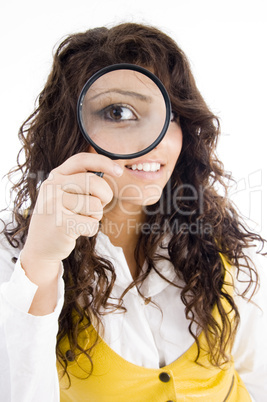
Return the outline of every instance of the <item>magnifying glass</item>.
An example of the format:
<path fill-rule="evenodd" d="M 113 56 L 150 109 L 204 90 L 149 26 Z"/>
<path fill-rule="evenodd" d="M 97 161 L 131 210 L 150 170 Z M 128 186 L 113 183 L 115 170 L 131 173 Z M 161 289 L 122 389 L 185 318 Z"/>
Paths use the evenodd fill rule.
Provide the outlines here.
<path fill-rule="evenodd" d="M 171 119 L 171 106 L 168 94 L 163 84 L 155 75 L 145 68 L 132 64 L 126 64 L 111 65 L 100 70 L 88 80 L 82 90 L 78 100 L 77 108 L 78 122 L 82 133 L 85 138 L 98 153 L 114 159 L 132 159 L 143 155 L 149 152 L 158 145 L 166 133 Z"/>

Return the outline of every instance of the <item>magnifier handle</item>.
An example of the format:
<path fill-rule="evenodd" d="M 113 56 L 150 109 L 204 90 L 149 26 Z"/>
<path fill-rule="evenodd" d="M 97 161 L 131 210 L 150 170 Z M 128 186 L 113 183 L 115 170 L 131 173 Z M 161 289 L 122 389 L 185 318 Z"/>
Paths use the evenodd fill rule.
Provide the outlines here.
<path fill-rule="evenodd" d="M 104 175 L 104 173 L 102 172 L 91 172 L 102 178 Z"/>

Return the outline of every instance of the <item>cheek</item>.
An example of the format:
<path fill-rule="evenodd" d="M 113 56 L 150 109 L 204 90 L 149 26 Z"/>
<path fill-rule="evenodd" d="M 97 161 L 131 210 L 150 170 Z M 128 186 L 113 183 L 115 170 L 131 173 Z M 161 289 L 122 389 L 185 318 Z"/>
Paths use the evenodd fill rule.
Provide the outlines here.
<path fill-rule="evenodd" d="M 174 167 L 178 159 L 181 152 L 183 141 L 183 136 L 181 128 L 178 124 L 174 123 L 172 124 L 171 124 L 169 129 L 164 139 L 166 142 L 167 152 L 168 150 L 169 163 Z"/>
<path fill-rule="evenodd" d="M 96 154 L 97 153 L 95 149 L 90 145 L 89 146 L 87 151 L 88 153 L 92 153 Z"/>

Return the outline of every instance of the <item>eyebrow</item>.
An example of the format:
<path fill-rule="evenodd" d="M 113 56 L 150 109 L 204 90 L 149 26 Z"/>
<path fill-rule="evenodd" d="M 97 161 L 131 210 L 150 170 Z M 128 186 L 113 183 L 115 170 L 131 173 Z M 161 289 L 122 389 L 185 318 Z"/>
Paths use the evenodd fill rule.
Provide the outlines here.
<path fill-rule="evenodd" d="M 119 89 L 110 89 L 112 90 L 105 91 L 95 95 L 95 96 L 89 98 L 90 101 L 95 99 L 103 95 L 109 94 L 111 93 L 115 93 L 131 97 L 133 97 L 137 98 L 142 101 L 149 102 L 151 103 L 152 101 L 152 97 L 145 95 L 132 91 L 126 91 Z"/>

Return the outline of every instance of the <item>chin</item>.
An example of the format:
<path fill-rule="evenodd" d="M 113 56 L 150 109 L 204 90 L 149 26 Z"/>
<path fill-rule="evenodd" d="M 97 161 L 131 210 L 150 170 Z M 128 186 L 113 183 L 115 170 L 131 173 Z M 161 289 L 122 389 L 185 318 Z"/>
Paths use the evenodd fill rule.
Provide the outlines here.
<path fill-rule="evenodd" d="M 147 196 L 147 197 L 143 199 L 142 206 L 147 206 L 156 204 L 159 200 L 161 196 L 161 194 L 157 194 L 159 193 L 156 194 Z"/>

